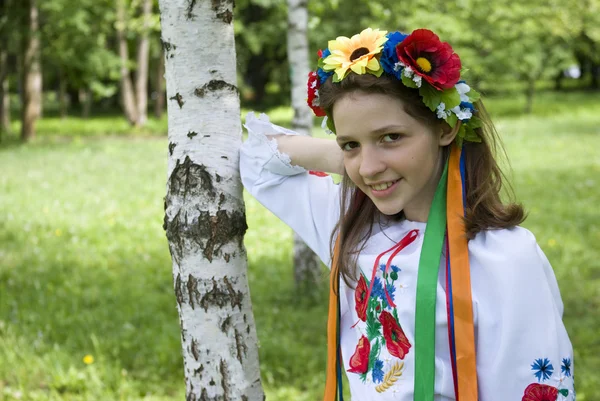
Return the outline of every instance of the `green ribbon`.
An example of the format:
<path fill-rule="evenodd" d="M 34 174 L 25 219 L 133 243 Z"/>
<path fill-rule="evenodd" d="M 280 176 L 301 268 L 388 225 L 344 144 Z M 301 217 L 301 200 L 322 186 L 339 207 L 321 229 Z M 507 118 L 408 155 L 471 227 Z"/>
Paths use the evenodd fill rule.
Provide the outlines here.
<path fill-rule="evenodd" d="M 446 163 L 435 193 L 429 214 L 419 263 L 417 285 L 415 327 L 415 367 L 414 390 L 414 400 L 421 401 L 434 401 L 435 372 L 435 330 L 436 318 L 435 314 L 437 285 L 439 268 L 446 227 L 446 214 L 447 178 L 448 164 Z"/>

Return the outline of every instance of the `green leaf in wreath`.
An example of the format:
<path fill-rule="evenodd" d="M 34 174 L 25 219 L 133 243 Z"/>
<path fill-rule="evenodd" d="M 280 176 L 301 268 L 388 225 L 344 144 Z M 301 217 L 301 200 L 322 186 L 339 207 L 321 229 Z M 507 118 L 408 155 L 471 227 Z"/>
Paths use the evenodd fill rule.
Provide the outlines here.
<path fill-rule="evenodd" d="M 419 92 L 422 98 L 424 103 L 431 111 L 435 111 L 438 106 L 441 102 L 441 92 L 436 89 L 430 85 L 423 81 L 422 80 L 422 84 L 419 90 Z"/>
<path fill-rule="evenodd" d="M 452 87 L 452 88 L 444 90 L 441 94 L 441 102 L 445 102 L 445 109 L 448 110 L 460 105 L 461 101 L 460 100 L 460 96 L 458 92 L 455 87 Z"/>
<path fill-rule="evenodd" d="M 449 127 L 454 128 L 457 122 L 458 122 L 458 118 L 455 113 L 451 113 L 446 119 L 446 122 L 451 126 Z"/>
<path fill-rule="evenodd" d="M 469 92 L 466 93 L 466 94 L 469 98 L 470 102 L 473 103 L 480 99 L 480 94 L 472 88 L 471 88 Z"/>
<path fill-rule="evenodd" d="M 406 86 L 412 88 L 417 88 L 417 84 L 410 78 L 406 76 L 403 73 L 402 78 L 402 83 Z"/>

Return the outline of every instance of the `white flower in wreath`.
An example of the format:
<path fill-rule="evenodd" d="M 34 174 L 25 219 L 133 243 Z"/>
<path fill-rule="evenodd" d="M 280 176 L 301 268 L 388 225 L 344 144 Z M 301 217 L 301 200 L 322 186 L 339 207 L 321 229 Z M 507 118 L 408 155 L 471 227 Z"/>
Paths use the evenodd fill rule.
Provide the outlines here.
<path fill-rule="evenodd" d="M 450 116 L 451 112 L 450 110 L 445 110 L 445 103 L 443 102 L 441 102 L 436 109 L 436 113 L 438 118 L 440 119 L 444 119 L 449 116 Z"/>
<path fill-rule="evenodd" d="M 455 85 L 455 87 L 460 97 L 461 102 L 470 102 L 470 98 L 466 95 L 470 90 L 471 88 L 465 83 L 459 83 Z"/>
<path fill-rule="evenodd" d="M 461 109 L 459 105 L 455 107 L 450 110 L 457 116 L 459 120 L 467 120 L 471 118 L 472 116 L 472 112 L 471 110 L 467 108 L 463 108 Z"/>

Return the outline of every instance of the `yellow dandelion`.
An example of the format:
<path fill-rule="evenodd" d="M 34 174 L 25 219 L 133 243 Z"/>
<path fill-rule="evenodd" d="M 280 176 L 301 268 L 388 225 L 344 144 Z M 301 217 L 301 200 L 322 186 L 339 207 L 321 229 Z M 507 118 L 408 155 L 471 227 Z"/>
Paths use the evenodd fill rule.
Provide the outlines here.
<path fill-rule="evenodd" d="M 88 354 L 83 357 L 83 361 L 86 365 L 90 365 L 94 363 L 94 357 L 92 355 Z"/>
<path fill-rule="evenodd" d="M 55 231 L 55 235 L 58 237 L 59 237 L 63 234 L 62 233 L 61 229 L 56 229 Z"/>
<path fill-rule="evenodd" d="M 555 239 L 550 239 L 548 240 L 548 244 L 551 248 L 552 247 L 556 246 L 557 242 Z"/>
<path fill-rule="evenodd" d="M 385 36 L 388 31 L 380 31 L 376 29 L 367 28 L 359 34 L 354 35 L 350 38 L 342 36 L 338 37 L 334 40 L 328 42 L 328 48 L 331 53 L 328 57 L 323 60 L 325 71 L 335 71 L 337 81 L 341 80 L 347 75 L 349 69 L 358 74 L 370 73 L 379 76 L 383 70 L 376 56 L 381 53 L 384 43 L 389 39 Z"/>

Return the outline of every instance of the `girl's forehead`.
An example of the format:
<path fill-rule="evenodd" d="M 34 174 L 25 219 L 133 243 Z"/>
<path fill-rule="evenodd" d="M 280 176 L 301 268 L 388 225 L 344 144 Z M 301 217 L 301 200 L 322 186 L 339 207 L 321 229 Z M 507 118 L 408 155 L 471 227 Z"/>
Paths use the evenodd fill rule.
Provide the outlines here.
<path fill-rule="evenodd" d="M 347 136 L 378 134 L 390 133 L 395 130 L 407 130 L 415 128 L 416 124 L 421 124 L 405 111 L 404 103 L 399 99 L 388 95 L 380 94 L 351 93 L 340 98 L 333 106 L 333 113 L 337 136 L 338 141 Z"/>

